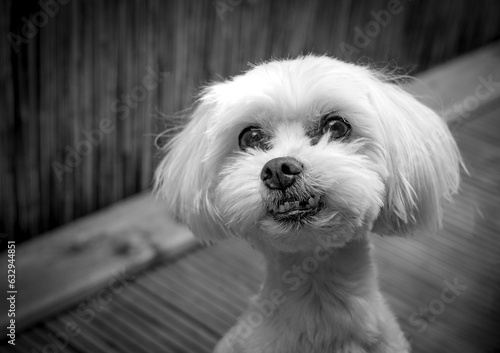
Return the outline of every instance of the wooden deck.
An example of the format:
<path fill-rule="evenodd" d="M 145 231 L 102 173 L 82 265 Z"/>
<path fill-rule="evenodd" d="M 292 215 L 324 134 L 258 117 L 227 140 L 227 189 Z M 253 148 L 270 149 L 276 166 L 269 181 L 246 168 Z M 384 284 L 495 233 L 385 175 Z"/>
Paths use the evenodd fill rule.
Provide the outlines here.
<path fill-rule="evenodd" d="M 249 296 L 256 292 L 263 275 L 263 260 L 245 244 L 237 240 L 226 241 L 209 247 L 200 246 L 188 231 L 169 220 L 162 204 L 148 195 L 140 195 L 121 204 L 53 232 L 17 248 L 17 335 L 15 348 L 2 341 L 0 352 L 51 352 L 62 351 L 71 353 L 146 352 L 209 352 L 220 337 L 236 320 L 245 307 Z M 500 86 L 466 118 L 458 111 L 448 113 L 470 175 L 464 174 L 461 192 L 446 210 L 443 229 L 437 234 L 428 234 L 409 239 L 375 238 L 381 288 L 413 344 L 414 352 L 496 352 L 500 347 L 500 211 Z M 495 82 L 500 81 L 500 45 L 496 44 L 421 76 L 422 82 L 434 90 L 440 99 L 433 107 L 445 109 L 474 95 L 479 78 L 492 75 Z M 450 283 L 458 283 L 460 287 L 455 299 L 442 298 L 441 293 Z M 7 320 L 3 314 L 1 323 L 3 338 Z M 414 91 L 423 93 L 422 87 L 415 86 Z M 4 253 L 0 260 L 5 267 Z"/>

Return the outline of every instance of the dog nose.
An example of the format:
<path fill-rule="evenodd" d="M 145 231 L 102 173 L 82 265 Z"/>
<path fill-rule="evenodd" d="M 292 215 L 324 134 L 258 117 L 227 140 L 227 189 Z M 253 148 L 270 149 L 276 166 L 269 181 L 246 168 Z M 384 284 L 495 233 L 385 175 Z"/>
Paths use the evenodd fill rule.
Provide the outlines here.
<path fill-rule="evenodd" d="M 302 172 L 303 166 L 298 160 L 292 157 L 278 157 L 280 158 L 275 158 L 267 162 L 264 166 L 261 172 L 261 180 L 263 181 L 267 188 L 284 190 L 292 185 L 295 181 L 296 176 Z"/>

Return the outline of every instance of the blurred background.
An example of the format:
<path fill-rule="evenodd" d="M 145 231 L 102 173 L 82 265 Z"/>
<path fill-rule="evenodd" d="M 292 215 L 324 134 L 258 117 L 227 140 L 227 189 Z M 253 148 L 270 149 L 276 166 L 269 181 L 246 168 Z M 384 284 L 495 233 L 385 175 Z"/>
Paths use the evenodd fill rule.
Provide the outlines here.
<path fill-rule="evenodd" d="M 153 138 L 166 127 L 164 117 L 188 107 L 201 84 L 236 74 L 248 68 L 248 63 L 309 53 L 326 53 L 349 61 L 402 67 L 407 73 L 416 74 L 500 38 L 500 5 L 494 0 L 458 1 L 375 0 L 363 1 L 337 0 L 288 1 L 238 0 L 192 1 L 142 0 L 73 1 L 65 0 L 3 0 L 0 5 L 0 117 L 0 233 L 21 242 L 149 188 L 158 158 Z"/>
<path fill-rule="evenodd" d="M 437 233 L 407 239 L 374 238 L 381 288 L 416 352 L 493 353 L 500 352 L 500 211 L 500 2 L 496 0 L 312 0 L 308 1 L 252 0 L 1 0 L 0 9 L 0 251 L 15 240 L 17 261 L 16 348 L 6 342 L 7 301 L 0 301 L 0 352 L 132 353 L 145 352 L 209 352 L 245 308 L 248 297 L 256 292 L 264 274 L 262 258 L 241 242 L 230 241 L 202 248 L 187 230 L 169 219 L 165 207 L 150 195 L 153 172 L 160 158 L 155 142 L 157 135 L 172 125 L 174 114 L 192 105 L 199 87 L 249 69 L 249 63 L 310 53 L 327 54 L 353 63 L 369 64 L 419 76 L 424 85 L 417 93 L 434 95 L 433 107 L 446 117 L 459 144 L 470 174 L 463 173 L 463 184 L 455 203 L 445 209 L 444 228 Z M 8 254 L 0 252 L 0 269 L 7 274 Z M 457 291 L 453 303 L 442 295 L 449 286 Z M 7 290 L 7 281 L 0 278 L 0 290 Z"/>

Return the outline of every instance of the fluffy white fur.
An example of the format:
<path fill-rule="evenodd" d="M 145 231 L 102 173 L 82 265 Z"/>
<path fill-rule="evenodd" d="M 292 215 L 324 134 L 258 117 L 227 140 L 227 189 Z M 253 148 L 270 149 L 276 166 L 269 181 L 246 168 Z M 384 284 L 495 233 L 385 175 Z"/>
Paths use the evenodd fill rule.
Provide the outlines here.
<path fill-rule="evenodd" d="M 256 66 L 244 74 L 206 88 L 202 93 L 185 129 L 174 138 L 166 148 L 168 152 L 156 172 L 156 190 L 163 195 L 174 216 L 202 239 L 218 240 L 233 236 L 245 239 L 265 255 L 268 266 L 267 277 L 261 291 L 237 324 L 216 347 L 215 352 L 309 352 L 409 352 L 409 346 L 378 290 L 375 267 L 370 253 L 371 233 L 404 235 L 439 225 L 443 199 L 449 198 L 458 188 L 461 159 L 456 144 L 442 119 L 402 89 L 388 82 L 389 78 L 378 72 L 323 56 L 306 56 L 293 60 L 273 61 Z M 271 158 L 293 157 L 303 165 L 303 173 L 285 193 L 301 199 L 320 194 L 323 208 L 303 222 L 279 222 L 267 210 L 279 195 L 266 187 L 260 177 L 262 168 Z M 347 140 L 332 140 L 323 134 L 314 144 L 308 134 L 321 117 L 333 111 L 350 123 L 352 130 Z M 267 149 L 239 149 L 238 136 L 246 126 L 258 126 L 269 138 Z"/>

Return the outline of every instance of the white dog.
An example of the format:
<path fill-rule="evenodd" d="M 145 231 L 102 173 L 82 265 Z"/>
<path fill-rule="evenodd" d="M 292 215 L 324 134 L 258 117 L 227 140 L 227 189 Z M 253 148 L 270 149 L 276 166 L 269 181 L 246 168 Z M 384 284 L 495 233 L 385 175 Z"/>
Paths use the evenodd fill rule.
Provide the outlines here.
<path fill-rule="evenodd" d="M 419 230 L 428 230 L 440 223 L 443 199 L 448 199 L 458 189 L 461 158 L 455 142 L 442 119 L 403 90 L 389 82 L 389 77 L 368 68 L 346 63 L 327 57 L 310 55 L 293 60 L 273 61 L 256 66 L 244 74 L 205 88 L 185 128 L 166 148 L 168 152 L 156 172 L 156 190 L 163 195 L 174 216 L 202 239 L 216 240 L 234 236 L 243 238 L 264 254 L 267 262 L 267 276 L 260 292 L 237 323 L 215 347 L 215 352 L 276 353 L 350 352 L 408 352 L 410 348 L 393 315 L 379 292 L 370 246 L 371 233 L 404 235 Z"/>

